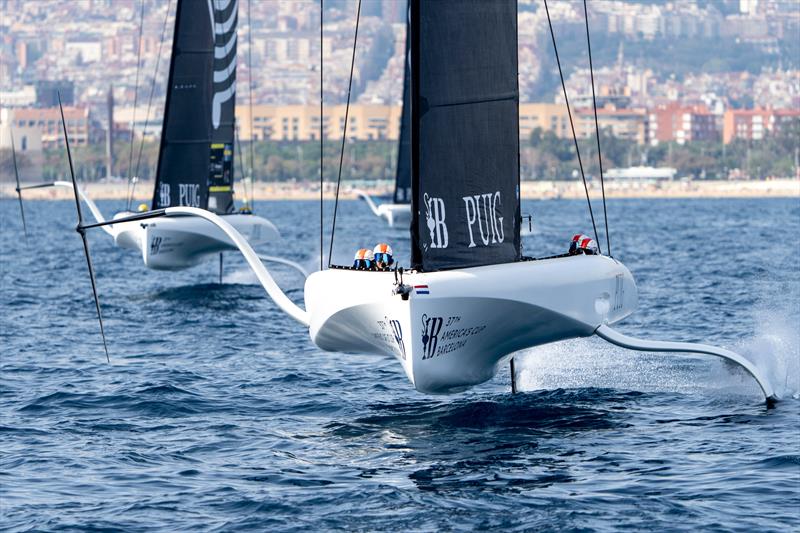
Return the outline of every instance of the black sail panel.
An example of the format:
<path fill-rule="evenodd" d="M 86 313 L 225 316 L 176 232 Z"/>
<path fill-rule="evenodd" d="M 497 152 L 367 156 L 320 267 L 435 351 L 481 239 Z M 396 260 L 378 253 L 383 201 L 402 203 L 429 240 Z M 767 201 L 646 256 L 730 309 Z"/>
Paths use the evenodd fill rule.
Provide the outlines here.
<path fill-rule="evenodd" d="M 218 213 L 233 212 L 233 169 L 236 42 L 236 31 L 238 12 L 238 0 L 178 0 L 171 62 L 155 189 L 152 205 L 154 209 L 172 206 L 190 206 L 203 208 Z"/>
<path fill-rule="evenodd" d="M 517 53 L 517 19 L 516 0 L 493 0 L 489 2 L 454 0 L 412 1 L 411 17 L 412 89 L 412 242 L 412 266 L 428 271 L 511 262 L 520 259 L 519 215 L 519 165 Z"/>
<path fill-rule="evenodd" d="M 394 198 L 394 204 L 408 204 L 411 200 L 411 111 L 410 99 L 411 95 L 410 80 L 409 32 L 407 27 L 404 67 L 403 97 L 397 165 Z"/>

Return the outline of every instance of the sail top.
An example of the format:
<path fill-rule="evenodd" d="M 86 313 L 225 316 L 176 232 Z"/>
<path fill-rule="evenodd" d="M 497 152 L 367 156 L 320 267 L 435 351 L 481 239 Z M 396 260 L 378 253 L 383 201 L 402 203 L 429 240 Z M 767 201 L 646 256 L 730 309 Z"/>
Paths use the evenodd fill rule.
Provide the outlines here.
<path fill-rule="evenodd" d="M 152 205 L 153 209 L 175 206 L 199 207 L 217 213 L 228 213 L 234 210 L 233 194 L 235 121 L 234 117 L 238 8 L 238 0 L 178 0 L 171 60 L 155 190 Z"/>
<path fill-rule="evenodd" d="M 411 51 L 412 245 L 412 267 L 429 271 L 512 262 L 520 259 L 519 210 L 519 95 L 517 75 L 517 0 L 494 0 L 490 2 L 466 2 L 462 0 L 411 1 Z"/>

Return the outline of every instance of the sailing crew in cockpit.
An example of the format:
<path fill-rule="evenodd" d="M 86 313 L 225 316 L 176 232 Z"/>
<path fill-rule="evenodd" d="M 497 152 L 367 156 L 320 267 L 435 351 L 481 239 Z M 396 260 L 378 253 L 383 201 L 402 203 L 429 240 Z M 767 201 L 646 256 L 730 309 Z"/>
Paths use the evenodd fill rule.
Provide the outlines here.
<path fill-rule="evenodd" d="M 379 243 L 374 247 L 373 252 L 376 270 L 381 271 L 388 271 L 394 263 L 392 247 L 385 243 Z"/>
<path fill-rule="evenodd" d="M 354 259 L 353 268 L 357 270 L 375 270 L 374 261 L 374 255 L 372 250 L 364 248 L 357 250 Z"/>

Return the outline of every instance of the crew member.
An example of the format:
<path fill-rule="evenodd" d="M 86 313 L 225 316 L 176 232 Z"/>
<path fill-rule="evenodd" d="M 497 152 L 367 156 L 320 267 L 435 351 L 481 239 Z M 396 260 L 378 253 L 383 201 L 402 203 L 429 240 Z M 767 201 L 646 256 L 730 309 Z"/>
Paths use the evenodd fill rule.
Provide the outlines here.
<path fill-rule="evenodd" d="M 371 249 L 362 248 L 357 251 L 355 255 L 354 260 L 353 268 L 360 270 L 374 270 L 374 255 Z"/>
<path fill-rule="evenodd" d="M 376 269 L 380 271 L 388 271 L 394 263 L 392 247 L 385 243 L 379 243 L 374 247 L 373 252 Z"/>
<path fill-rule="evenodd" d="M 569 255 L 578 255 L 582 254 L 589 255 L 599 255 L 599 249 L 596 242 L 591 238 L 582 234 L 575 234 L 572 239 L 569 250 Z"/>

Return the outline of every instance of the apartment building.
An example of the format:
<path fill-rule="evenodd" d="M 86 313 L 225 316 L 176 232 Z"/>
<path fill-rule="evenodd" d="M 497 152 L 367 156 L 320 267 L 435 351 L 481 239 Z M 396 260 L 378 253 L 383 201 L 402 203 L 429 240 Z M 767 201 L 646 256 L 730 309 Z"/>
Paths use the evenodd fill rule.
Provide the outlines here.
<path fill-rule="evenodd" d="M 597 124 L 600 130 L 610 134 L 615 137 L 635 142 L 639 144 L 645 144 L 647 136 L 647 112 L 643 109 L 631 109 L 625 108 L 619 109 L 611 105 L 597 110 Z M 575 111 L 577 135 L 581 138 L 589 138 L 595 135 L 596 131 L 594 112 L 593 108 L 584 108 Z"/>
<path fill-rule="evenodd" d="M 40 138 L 41 147 L 45 149 L 63 145 L 63 134 L 60 111 L 58 107 L 50 107 L 48 108 L 10 108 L 2 110 L 3 122 L 11 125 L 14 130 L 27 131 L 38 130 Z M 84 145 L 88 144 L 90 136 L 89 108 L 85 107 L 71 107 L 64 107 L 64 114 L 71 145 Z"/>
<path fill-rule="evenodd" d="M 774 133 L 794 121 L 800 120 L 800 110 L 794 109 L 770 109 L 759 108 L 755 109 L 732 109 L 725 112 L 723 119 L 723 141 L 726 145 L 735 139 L 756 140 L 761 140 L 769 133 Z"/>
<path fill-rule="evenodd" d="M 253 119 L 250 125 L 248 106 L 239 106 L 235 111 L 241 140 L 305 141 L 319 139 L 319 107 L 315 105 L 256 105 L 253 109 Z M 364 104 L 350 105 L 347 133 L 348 140 L 398 140 L 402 107 L 398 105 Z M 540 103 L 520 104 L 520 138 L 527 139 L 536 128 L 554 133 L 561 138 L 571 137 L 571 132 L 566 107 L 560 104 Z M 345 117 L 346 105 L 325 106 L 324 116 L 325 138 L 330 140 L 341 139 Z"/>
<path fill-rule="evenodd" d="M 18 153 L 41 152 L 42 148 L 42 137 L 40 129 L 35 125 L 29 126 L 27 120 L 20 126 L 20 121 L 12 122 L 14 119 L 14 109 L 8 108 L 2 108 L 0 111 L 0 150 L 10 150 L 12 147 L 12 137 L 13 139 L 13 147 Z"/>
<path fill-rule="evenodd" d="M 319 139 L 319 107 L 314 105 L 290 105 L 286 106 L 268 105 L 255 105 L 253 109 L 251 124 L 249 106 L 238 106 L 236 110 L 236 119 L 241 140 L 304 141 Z M 356 104 L 350 106 L 346 139 L 363 141 L 372 140 L 389 140 L 396 141 L 399 137 L 401 106 L 393 106 L 369 104 Z M 344 128 L 346 105 L 325 106 L 324 113 L 324 138 L 331 140 L 341 139 Z"/>
<path fill-rule="evenodd" d="M 557 137 L 562 138 L 571 136 L 571 129 L 569 123 L 569 119 L 566 108 L 563 104 L 545 103 L 525 103 L 520 105 L 519 109 L 520 129 L 520 138 L 524 139 L 528 139 L 533 131 L 538 128 L 546 132 L 553 132 Z"/>
<path fill-rule="evenodd" d="M 702 105 L 684 106 L 676 103 L 672 104 L 662 105 L 650 110 L 648 118 L 648 129 L 647 138 L 650 143 L 654 145 L 660 142 L 676 142 L 680 144 L 695 141 L 711 141 L 720 139 L 716 116 L 708 110 L 706 106 Z"/>

